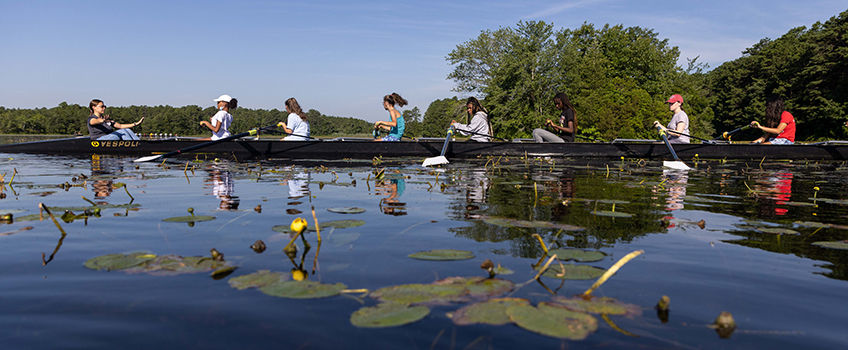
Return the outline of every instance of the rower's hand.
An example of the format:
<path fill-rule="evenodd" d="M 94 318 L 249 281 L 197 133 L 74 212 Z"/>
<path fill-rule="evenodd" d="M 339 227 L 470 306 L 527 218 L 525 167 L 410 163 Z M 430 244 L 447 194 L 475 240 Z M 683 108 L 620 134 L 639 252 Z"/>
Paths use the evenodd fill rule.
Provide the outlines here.
<path fill-rule="evenodd" d="M 553 122 L 549 119 L 547 119 L 545 123 L 546 124 L 544 125 L 549 127 L 553 125 Z"/>
<path fill-rule="evenodd" d="M 750 124 L 750 127 L 753 127 L 759 129 L 761 128 L 760 124 L 756 121 L 752 121 Z"/>
<path fill-rule="evenodd" d="M 135 124 L 138 125 L 139 125 L 144 121 L 145 117 L 143 117 Z"/>
<path fill-rule="evenodd" d="M 653 123 L 653 125 L 656 129 L 656 127 L 663 128 L 661 124 L 657 121 L 655 120 Z"/>

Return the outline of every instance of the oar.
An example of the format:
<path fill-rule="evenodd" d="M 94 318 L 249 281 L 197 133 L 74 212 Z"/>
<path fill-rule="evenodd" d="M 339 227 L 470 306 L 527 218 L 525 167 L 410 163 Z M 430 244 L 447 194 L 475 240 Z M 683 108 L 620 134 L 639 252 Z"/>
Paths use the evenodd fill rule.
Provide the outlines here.
<path fill-rule="evenodd" d="M 683 133 L 672 130 L 669 129 L 668 132 L 683 136 L 703 141 L 709 144 L 714 144 L 714 142 L 715 141 L 697 137 Z"/>
<path fill-rule="evenodd" d="M 721 136 L 714 139 L 715 140 L 722 138 L 729 140 L 731 135 L 740 131 L 745 130 L 751 127 L 751 125 L 749 124 L 738 128 L 729 132 L 724 132 Z"/>
<path fill-rule="evenodd" d="M 676 153 L 672 147 L 669 141 L 665 131 L 659 126 L 657 126 L 657 129 L 660 134 L 673 157 L 675 161 L 664 161 L 662 166 L 674 169 L 687 170 L 691 168 L 688 166 L 679 159 Z"/>
<path fill-rule="evenodd" d="M 160 155 L 156 155 L 144 157 L 134 160 L 134 162 L 144 162 L 157 160 L 192 151 L 220 143 L 236 139 L 247 136 L 256 136 L 260 131 L 264 131 L 275 128 L 278 125 L 272 125 L 267 127 L 259 129 L 255 129 L 228 137 L 192 146 L 166 153 Z"/>
<path fill-rule="evenodd" d="M 488 137 L 490 138 L 508 142 L 510 142 L 510 140 L 504 138 L 500 138 L 492 136 L 485 134 L 478 133 L 469 131 L 462 130 L 461 133 L 463 133 L 481 136 Z"/>
<path fill-rule="evenodd" d="M 447 134 L 440 156 L 434 157 L 426 158 L 422 165 L 424 167 L 445 164 L 449 163 L 445 156 L 446 150 L 450 140 L 453 135 L 454 129 L 453 125 L 447 130 Z"/>

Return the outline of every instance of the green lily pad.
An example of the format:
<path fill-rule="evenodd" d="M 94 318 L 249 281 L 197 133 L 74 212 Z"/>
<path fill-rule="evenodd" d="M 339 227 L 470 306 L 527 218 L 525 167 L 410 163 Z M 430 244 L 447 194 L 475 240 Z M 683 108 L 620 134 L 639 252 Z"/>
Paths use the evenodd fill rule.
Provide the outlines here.
<path fill-rule="evenodd" d="M 789 229 L 773 227 L 759 227 L 755 230 L 765 233 L 777 234 L 782 235 L 798 235 L 801 234 L 797 231 Z"/>
<path fill-rule="evenodd" d="M 806 222 L 796 221 L 795 224 L 801 226 L 811 227 L 820 228 L 826 228 L 830 227 L 830 224 L 828 224 L 817 222 Z"/>
<path fill-rule="evenodd" d="M 802 202 L 798 202 L 787 201 L 779 203 L 781 204 L 790 206 L 807 207 L 816 207 L 817 205 L 816 203 Z"/>
<path fill-rule="evenodd" d="M 532 221 L 504 218 L 492 217 L 488 217 L 483 220 L 489 224 L 506 227 L 538 228 L 560 229 L 566 231 L 575 231 L 584 230 L 585 228 L 577 226 L 565 224 L 561 224 L 545 221 Z"/>
<path fill-rule="evenodd" d="M 631 214 L 622 212 L 608 211 L 604 211 L 593 211 L 592 214 L 598 216 L 613 217 L 624 218 L 628 218 L 634 216 Z"/>
<path fill-rule="evenodd" d="M 814 245 L 829 249 L 848 250 L 848 240 L 844 240 L 846 241 L 822 241 L 811 243 Z"/>
<path fill-rule="evenodd" d="M 515 273 L 514 271 L 508 268 L 501 266 L 494 268 L 494 270 L 495 274 L 500 275 L 510 275 Z"/>
<path fill-rule="evenodd" d="M 585 265 L 564 264 L 562 269 L 559 264 L 551 264 L 547 270 L 543 274 L 543 276 L 553 278 L 573 280 L 588 280 L 600 277 L 606 270 L 596 267 Z M 542 269 L 542 265 L 541 264 L 535 268 L 537 271 Z"/>
<path fill-rule="evenodd" d="M 448 261 L 459 260 L 463 260 L 470 259 L 475 257 L 473 253 L 469 251 L 459 250 L 445 249 L 436 250 L 424 251 L 408 255 L 408 257 L 421 260 Z"/>
<path fill-rule="evenodd" d="M 433 285 L 456 285 L 464 287 L 468 290 L 467 296 L 472 298 L 481 299 L 485 299 L 504 294 L 510 291 L 514 288 L 514 283 L 508 280 L 475 276 L 476 277 L 450 277 L 434 282 Z"/>
<path fill-rule="evenodd" d="M 519 327 L 532 332 L 560 339 L 580 340 L 584 339 L 598 328 L 597 320 L 593 316 L 572 311 L 560 306 L 544 302 L 540 302 L 537 308 L 530 305 L 513 305 L 508 307 L 506 312 L 512 322 L 516 323 Z"/>
<path fill-rule="evenodd" d="M 453 284 L 446 285 L 424 284 L 408 284 L 381 288 L 370 293 L 371 297 L 385 302 L 387 301 L 405 304 L 434 303 L 444 303 L 461 300 L 469 293 L 468 289 L 461 285 Z"/>
<path fill-rule="evenodd" d="M 629 201 L 617 200 L 598 200 L 598 203 L 609 204 L 630 204 L 630 202 Z"/>
<path fill-rule="evenodd" d="M 338 208 L 328 208 L 327 210 L 334 213 L 349 214 L 355 214 L 364 213 L 366 210 L 362 208 L 354 207 L 342 207 Z"/>
<path fill-rule="evenodd" d="M 120 270 L 142 265 L 156 258 L 155 254 L 140 252 L 129 254 L 111 254 L 100 256 L 87 260 L 84 264 L 85 267 L 95 270 L 105 270 L 109 271 L 116 270 Z"/>
<path fill-rule="evenodd" d="M 565 261 L 572 260 L 580 262 L 593 262 L 602 260 L 607 255 L 602 252 L 598 251 L 589 251 L 578 249 L 553 249 L 548 252 L 548 256 L 556 255 L 559 260 Z"/>
<path fill-rule="evenodd" d="M 319 282 L 311 281 L 286 281 L 284 282 L 277 282 L 260 287 L 260 291 L 268 295 L 285 298 L 298 299 L 311 299 L 331 297 L 339 294 L 343 290 L 348 287 L 342 283 L 330 284 L 323 284 Z"/>
<path fill-rule="evenodd" d="M 176 255 L 162 255 L 141 265 L 132 267 L 125 270 L 128 273 L 145 273 L 153 275 L 168 276 L 183 274 L 206 272 L 221 269 L 225 267 L 230 266 L 228 262 L 221 260 L 216 260 L 211 257 L 191 256 L 193 257 L 183 257 Z"/>
<path fill-rule="evenodd" d="M 201 222 L 214 220 L 216 219 L 214 216 L 199 215 L 195 216 L 184 216 L 174 217 L 163 219 L 163 221 L 168 222 L 184 223 L 193 222 Z"/>
<path fill-rule="evenodd" d="M 271 284 L 279 282 L 283 282 L 288 280 L 289 274 L 278 272 L 271 272 L 268 270 L 261 270 L 250 274 L 232 278 L 228 280 L 230 286 L 239 290 L 242 290 L 250 288 L 259 288 Z"/>
<path fill-rule="evenodd" d="M 581 296 L 571 298 L 560 296 L 553 296 L 554 302 L 574 311 L 586 313 L 616 315 L 636 315 L 641 314 L 641 308 L 636 305 L 623 303 L 613 298 L 599 297 L 594 297 L 589 300 L 585 299 Z"/>
<path fill-rule="evenodd" d="M 350 322 L 354 326 L 362 328 L 383 328 L 400 326 L 416 322 L 424 318 L 430 313 L 430 309 L 425 306 L 410 306 L 403 304 L 388 302 L 390 303 L 381 303 L 374 307 L 362 307 L 351 315 Z"/>
<path fill-rule="evenodd" d="M 336 246 L 341 246 L 346 245 L 360 238 L 361 234 L 359 233 L 333 233 L 329 238 L 330 242 Z"/>
<path fill-rule="evenodd" d="M 339 229 L 362 226 L 366 222 L 362 220 L 356 220 L 350 219 L 348 220 L 338 220 L 323 222 L 319 223 L 322 230 L 332 227 Z M 293 233 L 289 225 L 278 225 L 271 228 L 276 232 L 289 233 Z M 315 228 L 314 223 L 309 223 L 307 226 L 306 232 L 315 232 Z"/>
<path fill-rule="evenodd" d="M 451 318 L 456 325 L 488 324 L 491 325 L 504 325 L 511 322 L 508 315 L 506 314 L 506 310 L 509 306 L 516 305 L 530 305 L 529 300 L 521 298 L 497 298 L 466 306 L 456 311 Z"/>

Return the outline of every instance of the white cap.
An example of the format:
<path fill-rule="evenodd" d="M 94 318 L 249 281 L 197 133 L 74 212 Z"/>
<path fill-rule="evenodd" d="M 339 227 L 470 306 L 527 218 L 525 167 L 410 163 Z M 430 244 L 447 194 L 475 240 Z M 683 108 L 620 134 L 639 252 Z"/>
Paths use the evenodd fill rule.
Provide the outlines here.
<path fill-rule="evenodd" d="M 214 102 L 224 101 L 225 102 L 230 102 L 232 99 L 232 97 L 228 95 L 224 94 L 226 95 L 221 95 L 221 96 L 214 100 Z"/>

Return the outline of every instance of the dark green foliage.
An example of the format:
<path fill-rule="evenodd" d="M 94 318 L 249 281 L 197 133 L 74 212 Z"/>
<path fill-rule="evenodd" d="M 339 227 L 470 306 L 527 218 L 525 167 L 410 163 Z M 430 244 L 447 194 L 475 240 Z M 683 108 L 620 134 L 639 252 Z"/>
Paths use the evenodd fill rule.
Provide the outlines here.
<path fill-rule="evenodd" d="M 444 138 L 447 130 L 450 124 L 451 120 L 456 120 L 462 123 L 468 123 L 464 120 L 466 113 L 464 108 L 465 101 L 454 97 L 434 101 L 430 104 L 423 117 L 422 136 L 427 137 L 440 137 Z"/>

